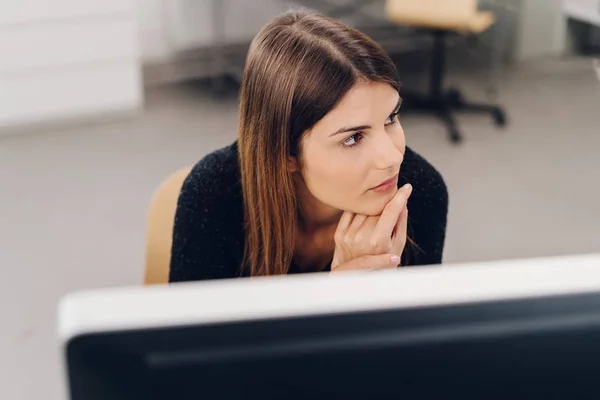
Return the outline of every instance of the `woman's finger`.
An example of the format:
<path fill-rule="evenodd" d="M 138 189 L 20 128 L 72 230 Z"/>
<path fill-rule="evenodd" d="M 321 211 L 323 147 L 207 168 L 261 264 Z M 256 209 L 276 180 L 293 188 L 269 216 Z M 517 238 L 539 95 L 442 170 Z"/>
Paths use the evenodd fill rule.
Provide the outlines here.
<path fill-rule="evenodd" d="M 395 245 L 397 240 L 405 240 L 407 234 L 408 216 L 408 208 L 405 206 L 399 217 L 394 230 L 393 239 Z"/>
<path fill-rule="evenodd" d="M 409 197 L 412 192 L 412 187 L 409 183 L 400 188 L 392 200 L 387 204 L 379 218 L 377 225 L 374 232 L 375 237 L 381 238 L 383 237 L 390 238 L 402 211 L 406 205 Z"/>
<path fill-rule="evenodd" d="M 347 235 L 351 237 L 354 237 L 358 231 L 367 219 L 367 216 L 363 214 L 356 214 L 353 219 L 350 225 L 346 231 Z"/>
<path fill-rule="evenodd" d="M 408 210 L 406 207 L 401 214 L 395 229 L 395 234 L 392 240 L 392 252 L 397 252 L 398 254 L 402 254 L 406 246 L 407 240 Z"/>
<path fill-rule="evenodd" d="M 347 211 L 345 211 L 339 221 L 335 232 L 336 237 L 343 237 L 347 232 L 347 231 L 351 224 L 355 215 L 354 213 Z"/>

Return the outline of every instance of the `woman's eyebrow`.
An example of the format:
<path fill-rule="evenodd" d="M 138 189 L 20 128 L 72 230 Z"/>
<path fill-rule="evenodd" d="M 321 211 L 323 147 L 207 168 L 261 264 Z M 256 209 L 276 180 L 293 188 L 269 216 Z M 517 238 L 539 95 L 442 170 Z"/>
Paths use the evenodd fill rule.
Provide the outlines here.
<path fill-rule="evenodd" d="M 349 127 L 343 127 L 328 136 L 330 137 L 343 133 L 354 131 L 362 130 L 371 129 L 371 125 L 359 125 L 361 126 Z M 396 105 L 393 110 L 390 114 L 392 114 L 397 111 L 400 107 L 402 103 L 402 98 L 400 97 Z"/>
<path fill-rule="evenodd" d="M 350 127 L 344 127 L 333 133 L 328 136 L 331 137 L 342 133 L 354 131 L 370 129 L 372 127 L 369 125 L 360 125 L 362 126 Z"/>
<path fill-rule="evenodd" d="M 398 110 L 401 106 L 403 101 L 402 97 L 399 97 L 399 99 L 396 106 L 395 107 L 393 112 L 399 111 Z"/>

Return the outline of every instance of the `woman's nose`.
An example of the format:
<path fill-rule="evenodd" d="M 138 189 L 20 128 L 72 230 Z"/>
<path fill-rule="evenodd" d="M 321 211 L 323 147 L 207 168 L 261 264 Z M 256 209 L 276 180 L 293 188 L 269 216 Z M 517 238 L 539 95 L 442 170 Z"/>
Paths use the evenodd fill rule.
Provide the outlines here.
<path fill-rule="evenodd" d="M 399 168 L 403 159 L 403 153 L 396 146 L 389 136 L 387 134 L 381 137 L 377 142 L 375 146 L 374 163 L 377 169 L 384 169 Z"/>

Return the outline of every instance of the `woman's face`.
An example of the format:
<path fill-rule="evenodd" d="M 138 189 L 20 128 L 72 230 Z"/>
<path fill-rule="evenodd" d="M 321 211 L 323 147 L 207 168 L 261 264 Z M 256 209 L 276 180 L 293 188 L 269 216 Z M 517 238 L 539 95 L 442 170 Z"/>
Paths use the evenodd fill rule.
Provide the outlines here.
<path fill-rule="evenodd" d="M 387 203 L 396 193 L 397 177 L 405 150 L 405 137 L 397 115 L 400 102 L 400 98 L 396 90 L 387 83 L 357 83 L 342 99 L 339 104 L 315 125 L 304 137 L 301 144 L 302 148 L 301 166 L 296 171 L 297 185 L 305 202 L 307 197 L 312 206 L 329 208 L 368 215 L 379 215 Z M 391 179 L 393 184 L 374 190 L 377 186 Z"/>

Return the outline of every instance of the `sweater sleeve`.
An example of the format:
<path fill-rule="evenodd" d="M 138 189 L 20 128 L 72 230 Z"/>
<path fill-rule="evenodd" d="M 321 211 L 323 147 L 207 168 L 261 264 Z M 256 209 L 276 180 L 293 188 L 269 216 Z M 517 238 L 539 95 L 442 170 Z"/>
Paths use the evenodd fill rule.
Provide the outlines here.
<path fill-rule="evenodd" d="M 176 282 L 231 278 L 238 276 L 242 253 L 240 233 L 243 226 L 238 208 L 242 208 L 238 203 L 234 185 L 227 179 L 223 179 L 223 175 L 227 176 L 227 171 L 215 170 L 214 162 L 207 158 L 196 165 L 184 183 L 179 198 L 175 217 L 169 281 Z"/>
<path fill-rule="evenodd" d="M 400 176 L 399 185 L 409 182 L 413 185 L 413 193 L 408 201 L 409 219 L 408 234 L 415 245 L 411 246 L 404 265 L 428 265 L 441 263 L 444 247 L 448 208 L 448 193 L 446 185 L 440 173 L 422 157 L 407 147 L 403 165 Z"/>

